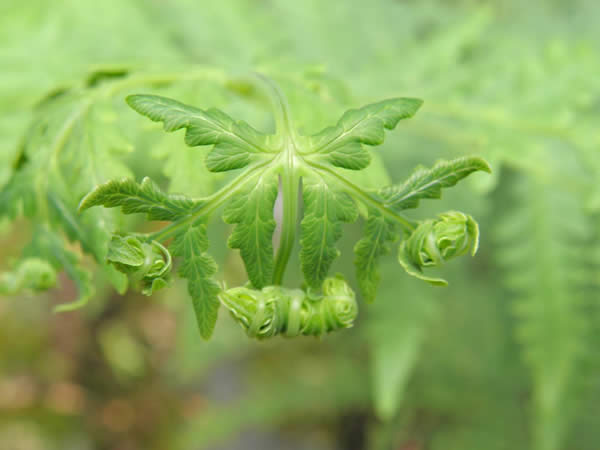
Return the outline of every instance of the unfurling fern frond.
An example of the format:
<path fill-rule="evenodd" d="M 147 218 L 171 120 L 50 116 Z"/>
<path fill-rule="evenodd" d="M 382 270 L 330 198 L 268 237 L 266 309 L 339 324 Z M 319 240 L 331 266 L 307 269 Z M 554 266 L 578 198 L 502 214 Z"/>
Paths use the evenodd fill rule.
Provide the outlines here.
<path fill-rule="evenodd" d="M 326 333 L 352 326 L 358 312 L 358 308 L 354 293 L 342 277 L 326 278 L 322 286 L 322 296 L 313 296 L 299 289 L 288 289 L 278 286 L 269 286 L 259 290 L 242 287 L 238 287 L 223 291 L 219 295 L 220 300 L 246 332 L 249 337 L 264 339 L 279 335 L 290 337 L 305 335 L 320 336 Z"/>
<path fill-rule="evenodd" d="M 154 241 L 148 243 L 142 241 L 134 236 L 113 236 L 108 248 L 107 261 L 112 264 L 121 272 L 130 275 L 134 281 L 140 281 L 142 293 L 146 295 L 150 295 L 154 292 L 166 286 L 168 282 L 172 265 L 172 259 L 168 250 L 158 242 Z"/>
<path fill-rule="evenodd" d="M 442 189 L 455 186 L 458 182 L 473 173 L 479 171 L 490 173 L 491 169 L 486 161 L 477 157 L 464 157 L 448 161 L 439 161 L 431 169 L 417 168 L 407 181 L 399 185 L 393 185 L 382 188 L 374 193 L 383 203 L 383 208 L 368 206 L 368 217 L 363 238 L 355 245 L 357 276 L 361 292 L 369 303 L 375 298 L 380 277 L 378 271 L 379 259 L 388 252 L 391 244 L 400 238 L 399 228 L 403 228 L 405 236 L 411 236 L 400 245 L 399 261 L 403 268 L 411 275 L 437 285 L 447 285 L 443 279 L 428 278 L 422 274 L 422 267 L 430 265 L 439 265 L 443 260 L 466 253 L 458 251 L 456 239 L 469 239 L 472 255 L 477 251 L 478 227 L 473 219 L 461 213 L 447 213 L 438 221 L 434 231 L 434 221 L 428 220 L 421 224 L 404 221 L 400 213 L 404 210 L 418 207 L 421 199 L 439 199 L 442 194 Z M 443 248 L 433 250 L 436 244 L 425 240 L 430 232 L 435 233 L 429 237 L 435 240 L 442 239 L 439 243 Z M 457 233 L 463 233 L 462 237 L 453 236 Z M 436 239 L 435 234 L 440 234 Z"/>
<path fill-rule="evenodd" d="M 472 217 L 456 211 L 451 211 L 439 215 L 437 220 L 427 220 L 420 224 L 410 237 L 402 242 L 399 249 L 398 260 L 407 273 L 435 285 L 447 285 L 446 281 L 442 279 L 429 277 L 423 274 L 423 268 L 440 266 L 449 259 L 469 253 L 474 256 L 477 251 L 479 242 L 479 230 L 478 225 Z"/>
<path fill-rule="evenodd" d="M 0 274 L 0 294 L 7 295 L 14 295 L 26 289 L 37 291 L 42 291 L 53 287 L 56 283 L 56 271 L 49 262 L 39 258 L 27 258 L 20 261 L 16 268 L 11 272 L 7 272 Z"/>
<path fill-rule="evenodd" d="M 476 249 L 477 224 L 462 213 L 448 213 L 436 221 L 417 222 L 402 216 L 403 211 L 417 207 L 421 199 L 439 199 L 442 189 L 451 187 L 475 171 L 490 172 L 488 164 L 479 157 L 466 157 L 440 162 L 430 169 L 418 168 L 406 183 L 379 189 L 363 188 L 347 177 L 366 168 L 372 159 L 369 149 L 383 143 L 386 131 L 392 131 L 401 120 L 413 117 L 422 105 L 422 100 L 406 97 L 388 99 L 347 111 L 335 124 L 313 135 L 303 135 L 295 124 L 284 94 L 272 80 L 256 73 L 252 87 L 265 93 L 272 103 L 276 128 L 274 134 L 267 134 L 214 108 L 202 109 L 165 97 L 144 94 L 128 96 L 127 103 L 137 112 L 154 122 L 161 122 L 167 132 L 185 131 L 185 143 L 190 147 L 205 147 L 208 153 L 197 152 L 210 172 L 240 171 L 218 190 L 197 200 L 180 194 L 166 194 L 146 176 L 140 184 L 130 178 L 118 178 L 107 181 L 108 175 L 92 170 L 95 188 L 79 201 L 80 214 L 92 207 L 119 208 L 125 214 L 145 214 L 148 220 L 172 222 L 159 230 L 148 234 L 115 233 L 114 223 L 120 215 L 101 209 L 74 216 L 70 204 L 65 204 L 59 195 L 49 195 L 52 214 L 61 216 L 71 238 L 82 242 L 84 250 L 95 248 L 94 256 L 116 275 L 121 287 L 125 289 L 128 274 L 148 294 L 167 285 L 172 256 L 183 258 L 179 274 L 187 279 L 201 335 L 207 339 L 213 331 L 220 303 L 243 306 L 247 300 L 253 305 L 236 315 L 251 336 L 260 338 L 275 335 L 318 335 L 351 325 L 357 311 L 353 293 L 342 280 L 327 278 L 332 265 L 340 253 L 336 246 L 342 235 L 344 223 L 351 223 L 365 210 L 369 215 L 364 237 L 355 248 L 359 284 L 368 301 L 374 300 L 378 278 L 377 260 L 400 235 L 412 237 L 402 244 L 400 262 L 410 274 L 437 284 L 443 282 L 420 275 L 421 268 Z M 208 252 L 207 224 L 219 209 L 223 211 L 223 220 L 234 227 L 228 242 L 230 248 L 239 250 L 249 279 L 249 286 L 221 294 L 218 283 L 213 279 L 218 267 Z M 280 287 L 298 236 L 301 249 L 299 257 L 308 294 Z M 102 236 L 83 236 L 79 224 L 84 220 L 93 221 L 99 214 L 107 220 L 93 222 L 102 225 Z M 282 211 L 277 246 L 273 242 L 277 224 L 274 209 L 279 194 Z M 18 183 L 0 195 L 11 199 L 20 192 Z M 311 296 L 320 288 L 324 290 L 322 299 Z M 118 177 L 127 174 L 125 170 L 114 172 Z M 26 195 L 22 200 L 23 208 L 28 205 Z M 86 103 L 82 115 L 92 106 Z"/>

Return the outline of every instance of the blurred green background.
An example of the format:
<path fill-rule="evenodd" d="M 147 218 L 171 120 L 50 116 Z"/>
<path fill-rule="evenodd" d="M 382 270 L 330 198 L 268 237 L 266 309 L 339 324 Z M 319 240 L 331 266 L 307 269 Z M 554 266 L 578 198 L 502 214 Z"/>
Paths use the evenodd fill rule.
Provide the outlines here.
<path fill-rule="evenodd" d="M 419 217 L 450 209 L 462 209 L 481 222 L 482 240 L 478 256 L 455 261 L 442 271 L 451 286 L 437 289 L 405 276 L 392 254 L 383 260 L 381 293 L 373 305 L 362 304 L 357 326 L 322 339 L 251 341 L 223 311 L 211 342 L 201 341 L 183 282 L 150 298 L 116 292 L 114 276 L 99 267 L 80 239 L 96 293 L 84 309 L 53 315 L 52 306 L 77 297 L 77 284 L 62 272 L 56 289 L 0 297 L 0 450 L 192 450 L 199 449 L 380 450 L 595 450 L 600 448 L 600 239 L 600 3 L 592 0 L 403 1 L 279 0 L 1 0 L 0 5 L 0 193 L 0 252 L 0 270 L 10 271 L 40 231 L 39 211 L 16 215 L 9 188 L 22 171 L 37 186 L 50 176 L 43 148 L 60 134 L 81 101 L 93 104 L 91 120 L 77 125 L 82 134 L 65 150 L 62 171 L 69 174 L 69 160 L 96 154 L 98 145 L 124 163 L 137 178 L 150 174 L 168 189 L 201 196 L 224 181 L 203 169 L 201 150 L 184 148 L 180 135 L 167 135 L 126 108 L 122 99 L 129 92 L 158 92 L 204 108 L 216 106 L 261 128 L 271 127 L 266 107 L 237 77 L 257 69 L 279 80 L 304 131 L 313 131 L 334 121 L 346 109 L 392 96 L 414 96 L 426 100 L 421 112 L 389 134 L 372 167 L 355 181 L 369 187 L 404 179 L 416 165 L 476 153 L 491 161 L 493 176 L 477 175 L 419 210 Z M 228 227 L 217 222 L 211 229 L 211 251 L 220 263 L 219 277 L 233 284 L 246 281 L 238 252 L 225 251 Z M 360 236 L 362 222 L 347 227 L 335 270 L 352 274 L 352 247 Z M 93 182 L 77 171 L 77 179 L 51 191 L 73 208 Z M 112 230 L 124 221 L 116 213 L 107 224 L 95 217 L 84 227 Z M 299 281 L 297 265 L 287 279 L 290 286 Z M 74 254 L 81 254 L 79 244 L 67 244 Z"/>

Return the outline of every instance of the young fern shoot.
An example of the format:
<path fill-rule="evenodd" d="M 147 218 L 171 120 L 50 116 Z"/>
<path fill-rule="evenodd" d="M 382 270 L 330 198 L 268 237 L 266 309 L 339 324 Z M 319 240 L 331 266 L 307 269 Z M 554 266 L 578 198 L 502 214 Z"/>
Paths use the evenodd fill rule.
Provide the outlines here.
<path fill-rule="evenodd" d="M 337 123 L 309 137 L 297 133 L 286 99 L 274 82 L 258 75 L 259 82 L 272 102 L 276 125 L 275 134 L 266 134 L 213 108 L 204 110 L 156 95 L 131 95 L 126 101 L 135 111 L 155 122 L 162 122 L 167 133 L 185 128 L 185 143 L 190 146 L 211 146 L 204 162 L 211 172 L 239 171 L 236 177 L 212 195 L 198 199 L 164 193 L 147 177 L 140 184 L 130 179 L 114 180 L 98 186 L 80 202 L 80 212 L 94 206 L 121 207 L 124 214 L 145 213 L 149 220 L 170 221 L 169 225 L 154 233 L 117 236 L 111 240 L 108 259 L 118 270 L 134 275 L 147 295 L 165 286 L 171 266 L 171 254 L 183 259 L 178 274 L 187 279 L 201 335 L 207 340 L 212 333 L 220 304 L 227 308 L 249 336 L 261 339 L 280 334 L 285 336 L 316 335 L 351 326 L 357 313 L 355 295 L 341 275 L 328 279 L 331 265 L 339 254 L 336 244 L 342 234 L 343 224 L 357 221 L 360 203 L 368 214 L 363 238 L 355 245 L 355 261 L 360 290 L 367 302 L 375 300 L 378 281 L 378 260 L 399 240 L 399 262 L 408 274 L 439 285 L 446 281 L 424 275 L 423 268 L 441 265 L 448 259 L 477 249 L 478 231 L 476 222 L 469 216 L 456 212 L 443 213 L 438 219 L 418 222 L 403 216 L 404 210 L 417 207 L 421 199 L 440 198 L 442 189 L 452 186 L 475 171 L 491 171 L 486 162 L 478 157 L 466 157 L 438 163 L 431 169 L 418 169 L 405 183 L 376 190 L 363 189 L 352 182 L 347 174 L 364 169 L 370 164 L 371 156 L 367 148 L 383 144 L 386 130 L 393 130 L 400 120 L 413 117 L 423 102 L 413 98 L 393 98 L 347 111 Z M 249 279 L 248 286 L 223 290 L 213 278 L 218 268 L 208 252 L 207 223 L 221 207 L 224 222 L 234 225 L 228 246 L 239 250 Z M 306 286 L 305 291 L 281 287 L 297 235 L 300 239 L 300 263 Z M 274 207 L 279 189 L 282 197 L 281 237 L 276 254 L 272 242 L 275 226 Z M 300 219 L 300 189 L 304 214 Z M 172 238 L 170 252 L 164 245 Z"/>

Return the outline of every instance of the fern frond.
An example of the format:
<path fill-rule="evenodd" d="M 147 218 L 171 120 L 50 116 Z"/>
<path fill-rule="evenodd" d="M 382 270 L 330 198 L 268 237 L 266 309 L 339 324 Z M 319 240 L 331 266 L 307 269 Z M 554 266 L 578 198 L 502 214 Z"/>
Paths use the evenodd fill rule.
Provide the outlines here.
<path fill-rule="evenodd" d="M 534 448 L 538 450 L 557 450 L 561 448 L 572 421 L 574 409 L 578 401 L 576 388 L 582 363 L 588 350 L 590 321 L 585 309 L 586 293 L 586 281 L 592 276 L 589 246 L 592 228 L 578 201 L 559 185 L 548 184 L 533 177 L 525 177 L 521 174 L 512 177 L 502 186 L 506 191 L 506 197 L 496 207 L 497 211 L 502 211 L 501 218 L 496 225 L 495 236 L 498 247 L 496 257 L 504 286 L 513 298 L 514 313 L 518 319 L 517 338 L 523 348 L 522 353 L 532 375 L 534 413 L 533 422 Z"/>

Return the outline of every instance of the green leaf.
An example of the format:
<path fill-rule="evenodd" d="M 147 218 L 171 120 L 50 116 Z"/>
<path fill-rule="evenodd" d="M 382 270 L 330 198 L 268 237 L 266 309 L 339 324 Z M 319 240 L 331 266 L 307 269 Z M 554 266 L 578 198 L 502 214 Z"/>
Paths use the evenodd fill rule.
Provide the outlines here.
<path fill-rule="evenodd" d="M 384 129 L 392 130 L 401 119 L 409 118 L 413 116 L 422 104 L 422 100 L 410 98 L 395 98 L 367 105 L 361 108 L 350 110 L 344 113 L 335 126 L 326 128 L 309 138 L 310 154 L 314 154 L 317 160 L 324 160 L 337 167 L 355 170 L 359 170 L 367 167 L 370 161 L 370 155 L 360 144 L 374 146 L 382 144 L 384 140 Z"/>
<path fill-rule="evenodd" d="M 372 345 L 372 362 L 374 407 L 379 418 L 385 421 L 392 419 L 396 413 L 400 403 L 401 397 L 419 355 L 420 345 L 422 338 L 422 330 L 417 326 L 410 324 L 405 327 L 400 327 L 395 323 L 396 334 L 387 336 L 386 340 L 375 341 Z M 390 301 L 397 300 L 391 298 Z"/>
<path fill-rule="evenodd" d="M 80 199 L 95 186 L 110 180 L 131 176 L 130 170 L 124 163 L 124 155 L 133 149 L 121 128 L 122 122 L 113 119 L 116 115 L 113 103 L 107 99 L 97 99 L 91 91 L 60 97 L 48 104 L 46 109 L 41 110 L 38 118 L 41 129 L 35 129 L 35 136 L 26 149 L 32 165 L 48 165 L 47 179 L 37 183 L 45 189 L 54 224 L 65 228 L 70 239 L 80 241 L 85 251 L 94 255 L 97 261 L 104 262 L 108 242 L 111 236 L 111 231 L 118 227 L 122 219 L 117 212 L 104 209 L 99 209 L 84 216 L 77 216 L 77 209 Z M 44 126 L 48 126 L 51 131 L 51 145 L 43 158 L 37 159 L 40 142 L 46 140 Z M 42 205 L 38 205 L 42 213 L 46 208 Z"/>
<path fill-rule="evenodd" d="M 107 255 L 107 260 L 120 266 L 130 267 L 136 270 L 145 263 L 145 254 L 140 241 L 136 238 L 132 236 L 113 236 L 109 244 Z"/>
<path fill-rule="evenodd" d="M 301 223 L 300 243 L 301 247 L 300 256 L 301 265 L 305 280 L 309 286 L 316 289 L 320 287 L 327 274 L 334 260 L 340 253 L 335 245 L 342 235 L 342 222 L 354 222 L 358 215 L 358 210 L 352 199 L 346 193 L 333 191 L 322 179 L 308 177 L 303 179 L 304 218 Z"/>
<path fill-rule="evenodd" d="M 211 256 L 206 253 L 208 242 L 206 231 L 206 225 L 201 223 L 195 223 L 177 235 L 172 245 L 172 251 L 174 255 L 183 257 L 183 262 L 179 271 L 180 276 L 188 280 L 188 291 L 191 297 L 200 333 L 204 339 L 209 339 L 212 334 L 217 318 L 218 309 L 220 304 L 218 299 L 219 285 L 211 278 L 217 272 L 217 265 Z"/>
<path fill-rule="evenodd" d="M 140 185 L 131 179 L 113 180 L 98 186 L 81 200 L 78 210 L 83 211 L 91 207 L 101 205 L 108 208 L 121 207 L 124 214 L 146 213 L 149 220 L 159 220 L 174 221 L 188 214 L 199 204 L 186 196 L 175 194 L 167 194 L 161 191 L 158 186 L 146 176 Z"/>
<path fill-rule="evenodd" d="M 85 217 L 76 214 L 75 208 L 65 204 L 62 197 L 52 192 L 48 192 L 47 199 L 48 212 L 52 222 L 62 227 L 64 231 L 70 240 L 80 242 L 83 250 L 93 255 L 104 271 L 108 280 L 117 290 L 121 294 L 125 293 L 127 289 L 127 278 L 113 267 L 104 263 L 106 262 L 106 253 L 110 236 L 109 227 L 112 228 L 107 221 L 111 217 L 107 214 L 109 211 L 100 209 L 86 214 Z"/>
<path fill-rule="evenodd" d="M 124 276 L 105 263 L 107 245 L 113 230 L 118 227 L 122 217 L 115 211 L 99 209 L 82 216 L 77 215 L 77 206 L 81 198 L 94 186 L 113 178 L 129 176 L 130 172 L 123 162 L 123 155 L 132 148 L 122 132 L 123 122 L 114 120 L 116 116 L 113 104 L 107 95 L 99 95 L 94 90 L 79 89 L 59 90 L 50 95 L 34 109 L 29 126 L 22 138 L 19 157 L 13 162 L 13 176 L 0 194 L 0 214 L 15 215 L 20 212 L 36 223 L 63 231 L 70 240 L 79 242 L 83 251 L 93 256 L 106 272 L 108 278 L 121 293 L 125 289 L 127 280 Z"/>
<path fill-rule="evenodd" d="M 60 304 L 54 308 L 54 312 L 65 312 L 75 310 L 81 308 L 86 305 L 89 300 L 94 294 L 95 290 L 92 284 L 92 276 L 90 272 L 81 266 L 78 255 L 64 248 L 64 244 L 62 244 L 62 250 L 57 252 L 56 256 L 64 269 L 68 277 L 75 283 L 78 294 L 77 298 L 72 302 Z"/>
<path fill-rule="evenodd" d="M 398 240 L 399 234 L 394 223 L 384 218 L 384 216 L 376 210 L 371 209 L 369 213 L 364 232 L 364 237 L 358 241 L 354 248 L 355 256 L 356 275 L 361 292 L 367 302 L 372 302 L 376 299 L 378 285 L 380 280 L 379 267 L 379 258 L 390 252 L 390 244 Z"/>
<path fill-rule="evenodd" d="M 272 238 L 276 224 L 273 213 L 274 205 L 278 189 L 278 179 L 276 173 L 267 171 L 248 189 L 236 195 L 226 204 L 223 214 L 224 222 L 231 224 L 236 224 L 228 241 L 229 247 L 239 249 L 250 280 L 255 288 L 259 289 L 271 283 L 273 274 L 274 260 Z"/>
<path fill-rule="evenodd" d="M 398 211 L 417 207 L 421 199 L 441 199 L 442 188 L 452 187 L 465 177 L 477 171 L 492 172 L 486 161 L 478 157 L 462 157 L 451 161 L 441 161 L 436 163 L 432 169 L 418 168 L 405 183 L 397 186 L 392 186 L 381 189 L 379 193 L 385 202 L 386 206 Z"/>
<path fill-rule="evenodd" d="M 21 212 L 27 217 L 34 215 L 36 210 L 35 205 L 36 201 L 35 196 L 31 189 L 31 177 L 24 173 L 16 173 L 4 187 L 0 191 L 0 217 L 7 217 L 14 220 Z"/>
<path fill-rule="evenodd" d="M 168 98 L 152 95 L 132 95 L 127 98 L 127 102 L 134 110 L 156 122 L 163 122 L 165 130 L 170 132 L 186 128 L 185 143 L 190 146 L 215 145 L 205 160 L 209 171 L 218 172 L 238 169 L 246 166 L 252 161 L 256 160 L 259 154 L 270 152 L 267 148 L 267 136 L 259 132 L 243 121 L 236 121 L 220 110 L 212 108 L 205 111 Z"/>

